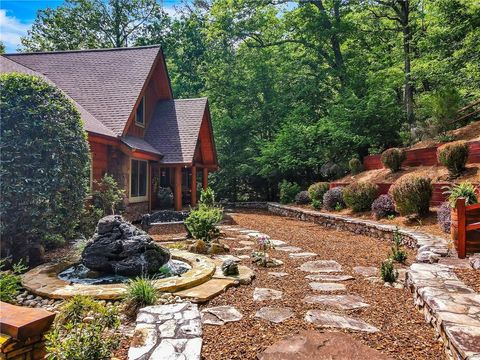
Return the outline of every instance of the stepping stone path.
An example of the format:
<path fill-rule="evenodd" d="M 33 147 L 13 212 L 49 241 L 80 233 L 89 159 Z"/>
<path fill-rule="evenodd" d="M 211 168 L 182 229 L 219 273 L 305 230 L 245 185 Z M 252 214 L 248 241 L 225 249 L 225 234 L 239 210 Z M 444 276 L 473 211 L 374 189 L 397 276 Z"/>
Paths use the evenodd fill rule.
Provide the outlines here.
<path fill-rule="evenodd" d="M 304 277 L 308 280 L 315 281 L 325 281 L 329 282 L 342 281 L 353 280 L 354 278 L 353 276 L 347 275 L 326 274 L 316 274 L 314 275 L 308 275 Z"/>
<path fill-rule="evenodd" d="M 259 318 L 275 323 L 280 323 L 284 321 L 293 316 L 294 312 L 291 308 L 277 308 L 267 307 L 263 307 L 257 311 L 255 315 L 255 317 Z"/>
<path fill-rule="evenodd" d="M 200 360 L 202 341 L 201 317 L 197 305 L 188 302 L 175 304 L 167 305 L 158 305 L 141 308 L 137 316 L 136 325 L 132 343 L 128 353 L 128 360 L 162 360 L 173 359 Z"/>
<path fill-rule="evenodd" d="M 283 295 L 282 291 L 266 288 L 255 288 L 253 294 L 253 299 L 254 301 L 258 301 L 275 300 L 282 299 Z"/>
<path fill-rule="evenodd" d="M 202 323 L 212 325 L 224 325 L 225 323 L 238 321 L 242 319 L 242 315 L 235 307 L 229 306 L 218 306 L 216 307 L 203 309 L 201 313 L 202 317 Z"/>
<path fill-rule="evenodd" d="M 241 240 L 243 241 L 239 241 L 239 244 L 247 246 L 255 245 L 255 242 L 248 240 Z"/>
<path fill-rule="evenodd" d="M 287 252 L 298 252 L 302 250 L 302 248 L 293 246 L 283 246 L 275 249 L 275 250 Z"/>
<path fill-rule="evenodd" d="M 271 238 L 270 242 L 273 246 L 277 247 L 281 247 L 286 245 L 287 243 L 285 241 L 272 239 Z"/>
<path fill-rule="evenodd" d="M 358 266 L 353 268 L 353 271 L 358 274 L 367 277 L 374 277 L 378 276 L 379 272 L 379 269 L 375 267 L 370 267 Z"/>
<path fill-rule="evenodd" d="M 344 329 L 356 331 L 361 331 L 371 333 L 380 331 L 375 327 L 361 320 L 329 311 L 315 310 L 308 310 L 305 316 L 305 320 L 313 324 L 318 327 L 323 328 L 331 328 Z"/>
<path fill-rule="evenodd" d="M 304 258 L 313 257 L 317 256 L 317 254 L 312 252 L 303 252 L 299 253 L 293 253 L 289 254 L 289 257 L 292 258 Z"/>
<path fill-rule="evenodd" d="M 268 275 L 274 277 L 280 278 L 288 276 L 289 274 L 285 272 L 268 272 Z"/>
<path fill-rule="evenodd" d="M 352 310 L 361 308 L 365 308 L 369 306 L 369 304 L 365 303 L 361 297 L 353 295 L 315 295 L 313 296 L 308 296 L 304 298 L 304 302 L 311 304 L 318 304 L 330 306 L 338 308 L 340 310 Z"/>
<path fill-rule="evenodd" d="M 234 251 L 247 251 L 252 250 L 252 247 L 248 246 L 243 246 L 245 247 L 237 248 L 233 248 Z"/>
<path fill-rule="evenodd" d="M 339 272 L 343 271 L 341 265 L 337 262 L 333 260 L 318 260 L 314 261 L 310 261 L 303 264 L 299 267 L 299 269 L 306 272 L 317 273 L 324 273 Z"/>
<path fill-rule="evenodd" d="M 317 291 L 322 291 L 326 292 L 335 291 L 345 291 L 346 289 L 345 285 L 336 283 L 327 283 L 313 282 L 308 285 L 310 286 L 312 290 Z"/>

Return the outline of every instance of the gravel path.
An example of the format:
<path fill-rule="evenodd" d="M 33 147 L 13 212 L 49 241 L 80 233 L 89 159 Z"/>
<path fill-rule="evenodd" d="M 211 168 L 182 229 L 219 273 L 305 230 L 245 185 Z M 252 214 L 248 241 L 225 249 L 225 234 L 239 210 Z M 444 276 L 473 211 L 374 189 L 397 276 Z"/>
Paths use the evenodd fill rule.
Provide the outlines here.
<path fill-rule="evenodd" d="M 242 320 L 221 326 L 203 325 L 204 341 L 202 356 L 205 360 L 215 359 L 254 359 L 258 353 L 284 336 L 315 328 L 304 320 L 305 313 L 312 309 L 335 311 L 364 321 L 381 330 L 376 333 L 352 333 L 355 338 L 395 359 L 443 359 L 444 355 L 440 343 L 436 341 L 434 331 L 424 320 L 422 315 L 414 309 L 411 295 L 408 290 L 385 287 L 383 283 L 373 283 L 353 271 L 354 266 L 378 266 L 386 258 L 390 248 L 390 244 L 371 238 L 338 231 L 327 230 L 317 225 L 259 212 L 244 212 L 231 214 L 230 223 L 246 229 L 253 229 L 267 234 L 273 239 L 283 240 L 290 246 L 302 247 L 302 252 L 312 252 L 319 255 L 315 258 L 290 258 L 288 252 L 272 250 L 270 255 L 283 261 L 285 265 L 271 269 L 261 268 L 256 269 L 257 276 L 252 285 L 232 288 L 204 306 L 234 305 L 243 315 Z M 301 264 L 315 259 L 320 260 L 335 260 L 343 266 L 342 274 L 354 276 L 355 280 L 342 281 L 347 290 L 327 293 L 359 296 L 371 306 L 354 310 L 341 310 L 321 305 L 303 303 L 303 297 L 320 294 L 309 287 L 310 280 L 305 279 L 306 273 L 297 269 Z M 294 315 L 282 323 L 273 324 L 255 317 L 256 312 L 265 306 L 282 308 L 287 307 L 293 309 Z M 268 288 L 283 291 L 283 299 L 264 301 L 253 301 L 253 288 Z M 240 240 L 224 240 L 232 247 L 242 247 L 236 243 Z M 269 272 L 287 272 L 289 276 L 270 276 Z M 408 250 L 409 259 L 414 259 L 414 251 Z M 228 230 L 227 236 L 239 235 Z M 244 259 L 243 263 L 250 266 L 249 259 Z M 235 256 L 241 253 L 233 251 Z"/>

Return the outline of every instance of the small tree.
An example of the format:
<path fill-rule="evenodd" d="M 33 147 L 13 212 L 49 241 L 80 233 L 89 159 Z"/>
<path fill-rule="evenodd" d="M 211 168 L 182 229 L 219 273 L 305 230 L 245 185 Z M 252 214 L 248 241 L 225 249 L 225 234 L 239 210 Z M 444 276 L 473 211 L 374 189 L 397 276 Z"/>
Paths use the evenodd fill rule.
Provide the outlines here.
<path fill-rule="evenodd" d="M 94 202 L 96 207 L 103 209 L 104 214 L 109 215 L 114 215 L 117 207 L 123 200 L 125 194 L 125 190 L 119 188 L 117 181 L 110 174 L 105 174 L 99 182 L 95 180 L 95 190 L 93 193 Z"/>

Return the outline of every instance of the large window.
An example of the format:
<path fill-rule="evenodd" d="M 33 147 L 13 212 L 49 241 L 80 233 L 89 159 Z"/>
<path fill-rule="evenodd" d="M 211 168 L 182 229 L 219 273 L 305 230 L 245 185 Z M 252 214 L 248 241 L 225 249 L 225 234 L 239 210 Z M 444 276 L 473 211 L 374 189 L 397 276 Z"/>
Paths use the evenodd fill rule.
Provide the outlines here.
<path fill-rule="evenodd" d="M 130 198 L 134 198 L 137 200 L 142 200 L 147 198 L 147 193 L 148 171 L 148 166 L 147 161 L 137 160 L 133 159 L 131 160 L 130 193 Z"/>
<path fill-rule="evenodd" d="M 136 110 L 135 120 L 136 124 L 141 125 L 139 126 L 144 126 L 145 122 L 145 97 L 142 97 L 142 98 Z"/>

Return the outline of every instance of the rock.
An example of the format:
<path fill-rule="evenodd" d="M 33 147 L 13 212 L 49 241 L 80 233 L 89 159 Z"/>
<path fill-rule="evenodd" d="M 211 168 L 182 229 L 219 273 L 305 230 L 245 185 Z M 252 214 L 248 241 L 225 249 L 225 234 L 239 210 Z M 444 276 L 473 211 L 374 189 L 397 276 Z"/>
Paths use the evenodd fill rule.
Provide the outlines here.
<path fill-rule="evenodd" d="M 259 360 L 331 360 L 335 359 L 342 360 L 358 360 L 362 359 L 377 360 L 392 360 L 385 355 L 363 344 L 348 334 L 336 332 L 332 333 L 322 333 L 310 331 L 305 331 L 299 334 L 290 335 L 268 347 L 265 351 L 257 356 Z"/>
<path fill-rule="evenodd" d="M 230 251 L 229 250 L 229 247 L 226 245 L 214 242 L 212 242 L 209 247 L 207 253 L 210 254 L 219 254 Z"/>
<path fill-rule="evenodd" d="M 188 247 L 188 251 L 199 254 L 206 254 L 208 249 L 206 243 L 202 240 L 196 240 L 194 244 L 193 244 Z"/>
<path fill-rule="evenodd" d="M 285 272 L 268 272 L 269 277 L 270 276 L 279 278 L 288 276 L 289 274 Z"/>
<path fill-rule="evenodd" d="M 280 323 L 284 321 L 293 316 L 294 312 L 291 308 L 279 308 L 267 307 L 263 307 L 256 312 L 255 317 L 259 318 L 275 323 Z"/>
<path fill-rule="evenodd" d="M 416 257 L 416 261 L 422 263 L 431 263 L 429 264 L 437 263 L 439 260 L 441 256 L 431 251 L 424 251 L 422 252 L 418 252 Z"/>
<path fill-rule="evenodd" d="M 283 295 L 282 291 L 266 288 L 255 288 L 253 294 L 253 300 L 256 301 L 276 300 L 281 299 Z"/>
<path fill-rule="evenodd" d="M 345 285 L 336 283 L 327 283 L 313 282 L 308 284 L 310 286 L 312 290 L 317 291 L 323 291 L 327 292 L 334 291 L 345 291 L 346 289 Z"/>
<path fill-rule="evenodd" d="M 299 269 L 306 272 L 317 273 L 321 273 L 340 272 L 342 269 L 341 265 L 337 262 L 333 260 L 317 260 L 315 261 L 310 261 L 305 263 L 301 265 Z"/>
<path fill-rule="evenodd" d="M 349 275 L 345 275 L 325 274 L 314 274 L 312 275 L 308 275 L 305 277 L 307 280 L 316 281 L 328 281 L 326 282 L 343 281 L 352 280 L 355 278 Z"/>
<path fill-rule="evenodd" d="M 365 303 L 361 297 L 353 295 L 316 295 L 312 296 L 308 296 L 304 298 L 304 302 L 311 304 L 318 304 L 335 307 L 341 310 L 353 310 L 368 307 L 370 304 Z"/>
<path fill-rule="evenodd" d="M 270 243 L 275 247 L 280 247 L 286 245 L 286 242 L 284 241 L 272 239 L 271 238 Z"/>
<path fill-rule="evenodd" d="M 300 252 L 298 253 L 290 253 L 289 256 L 291 258 L 306 258 L 313 257 L 317 256 L 317 254 L 312 252 Z"/>
<path fill-rule="evenodd" d="M 305 316 L 305 321 L 312 323 L 317 326 L 323 328 L 334 328 L 351 330 L 356 331 L 362 331 L 372 333 L 380 331 L 375 327 L 361 320 L 346 316 L 336 313 L 328 311 L 314 310 L 308 310 Z"/>
<path fill-rule="evenodd" d="M 152 275 L 158 272 L 158 269 L 170 260 L 170 252 L 166 249 L 156 245 L 153 239 L 147 234 L 133 225 L 123 220 L 122 216 L 116 215 L 103 217 L 98 223 L 96 231 L 82 253 L 82 261 L 83 265 L 92 270 L 126 276 Z"/>
<path fill-rule="evenodd" d="M 379 269 L 375 267 L 356 266 L 356 267 L 353 268 L 354 272 L 358 274 L 363 276 L 368 277 L 378 276 L 379 272 Z"/>
<path fill-rule="evenodd" d="M 475 255 L 470 258 L 470 264 L 472 268 L 476 270 L 480 270 L 480 254 L 476 253 Z"/>
<path fill-rule="evenodd" d="M 238 265 L 236 262 L 231 259 L 227 260 L 225 260 L 222 265 L 222 271 L 223 275 L 228 276 L 234 276 L 239 274 Z"/>
<path fill-rule="evenodd" d="M 224 325 L 225 323 L 238 321 L 242 319 L 242 315 L 235 307 L 229 306 L 216 306 L 218 307 L 208 308 L 202 310 L 202 321 L 204 324 L 217 325 Z"/>
<path fill-rule="evenodd" d="M 279 251 L 290 252 L 298 252 L 302 250 L 302 248 L 294 246 L 283 246 L 275 249 Z"/>

